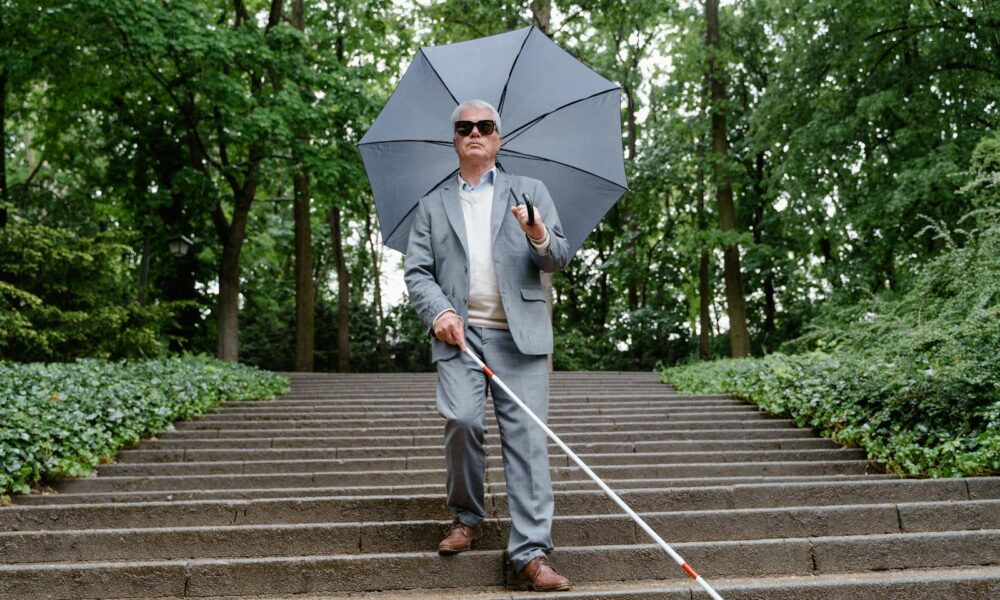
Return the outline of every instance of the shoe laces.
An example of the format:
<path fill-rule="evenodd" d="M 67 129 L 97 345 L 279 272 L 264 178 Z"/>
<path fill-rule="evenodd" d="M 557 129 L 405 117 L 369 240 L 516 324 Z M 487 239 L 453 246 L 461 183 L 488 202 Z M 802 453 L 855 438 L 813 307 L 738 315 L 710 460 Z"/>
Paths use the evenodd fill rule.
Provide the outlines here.
<path fill-rule="evenodd" d="M 461 521 L 455 520 L 448 526 L 445 532 L 446 537 L 450 535 L 457 530 L 460 526 L 465 525 Z"/>

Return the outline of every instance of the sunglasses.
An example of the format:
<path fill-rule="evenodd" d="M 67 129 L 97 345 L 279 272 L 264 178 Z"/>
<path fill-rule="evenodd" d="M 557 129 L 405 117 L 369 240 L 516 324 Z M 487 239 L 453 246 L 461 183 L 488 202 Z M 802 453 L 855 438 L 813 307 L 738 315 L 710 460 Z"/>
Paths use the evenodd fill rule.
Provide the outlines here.
<path fill-rule="evenodd" d="M 488 136 L 492 134 L 496 128 L 495 122 L 492 120 L 482 120 L 477 122 L 469 121 L 458 121 L 454 123 L 456 133 L 460 136 L 465 137 L 470 135 L 474 126 L 482 136 Z"/>

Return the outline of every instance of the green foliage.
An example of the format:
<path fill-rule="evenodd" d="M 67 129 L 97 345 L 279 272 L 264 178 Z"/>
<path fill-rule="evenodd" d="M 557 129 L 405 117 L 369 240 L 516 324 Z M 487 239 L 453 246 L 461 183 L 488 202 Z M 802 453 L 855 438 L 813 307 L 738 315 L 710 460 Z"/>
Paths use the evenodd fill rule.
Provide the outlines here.
<path fill-rule="evenodd" d="M 963 229 L 985 227 L 985 212 L 958 223 L 971 210 L 1000 206 L 997 38 L 1000 4 L 973 1 L 747 0 L 721 6 L 721 52 L 707 50 L 702 3 L 593 0 L 434 1 L 405 5 L 387 0 L 342 0 L 305 4 L 304 29 L 292 27 L 288 2 L 280 19 L 266 27 L 264 3 L 248 3 L 246 19 L 229 5 L 196 0 L 36 0 L 4 3 L 0 68 L 5 76 L 3 166 L 8 181 L 0 202 L 28 222 L 76 232 L 65 252 L 31 241 L 43 254 L 29 271 L 8 253 L 0 280 L 0 356 L 17 360 L 60 360 L 83 356 L 146 356 L 169 350 L 214 351 L 216 297 L 226 224 L 249 201 L 246 241 L 240 257 L 240 356 L 253 364 L 289 369 L 294 346 L 292 174 L 308 173 L 317 304 L 316 366 L 326 370 L 337 364 L 336 263 L 328 224 L 331 208 L 339 210 L 350 286 L 352 369 L 427 369 L 427 336 L 405 302 L 380 317 L 374 305 L 375 269 L 388 259 L 371 255 L 375 209 L 356 143 L 377 114 L 419 45 L 460 41 L 520 28 L 551 6 L 550 34 L 563 48 L 623 88 L 622 124 L 630 190 L 599 224 L 567 271 L 554 277 L 557 368 L 641 369 L 681 361 L 698 347 L 700 257 L 709 256 L 710 354 L 726 354 L 724 282 L 719 248 L 738 240 L 753 352 L 831 347 L 867 313 L 881 315 L 912 288 L 919 268 L 951 247 L 926 218 L 965 245 Z M 723 171 L 733 180 L 737 230 L 720 233 L 709 130 L 712 111 L 725 115 L 730 149 Z M 710 56 L 724 69 L 726 99 L 708 102 L 703 81 Z M 148 310 L 136 306 L 136 256 L 149 256 Z M 180 232 L 195 240 L 195 251 L 181 260 L 168 255 L 166 241 Z M 104 269 L 83 259 L 98 255 Z"/>
<path fill-rule="evenodd" d="M 797 355 L 775 354 L 761 358 L 696 364 L 664 370 L 663 378 L 685 391 L 727 391 L 752 401 L 774 414 L 789 415 L 800 425 L 811 426 L 841 442 L 865 448 L 869 455 L 900 474 L 942 476 L 1000 473 L 1000 209 L 971 214 L 987 224 L 960 236 L 939 228 L 934 232 L 950 249 L 918 271 L 911 290 L 897 295 L 886 293 L 860 305 L 830 308 L 824 322 L 790 347 L 812 351 Z"/>
<path fill-rule="evenodd" d="M 31 485 L 56 477 L 88 475 L 98 465 L 111 459 L 121 447 L 137 443 L 144 438 L 172 428 L 172 422 L 198 416 L 224 401 L 266 399 L 288 391 L 286 379 L 245 366 L 194 356 L 176 359 L 112 362 L 90 359 L 63 364 L 30 363 L 26 364 L 0 363 L 0 499 L 13 493 L 29 493 Z"/>
<path fill-rule="evenodd" d="M 129 246 L 115 242 L 115 236 L 109 233 L 89 237 L 76 235 L 70 231 L 37 225 L 33 226 L 16 220 L 0 231 L 0 358 L 22 361 L 50 361 L 71 360 L 78 357 L 117 358 L 158 355 L 161 351 L 162 340 L 159 333 L 170 317 L 170 306 L 164 304 L 148 307 L 136 305 Z"/>

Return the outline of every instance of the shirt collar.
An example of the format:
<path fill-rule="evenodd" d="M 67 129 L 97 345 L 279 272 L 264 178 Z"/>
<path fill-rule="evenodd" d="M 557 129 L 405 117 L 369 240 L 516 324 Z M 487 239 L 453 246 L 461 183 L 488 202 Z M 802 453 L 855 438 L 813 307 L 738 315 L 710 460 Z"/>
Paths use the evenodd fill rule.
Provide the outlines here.
<path fill-rule="evenodd" d="M 470 185 L 462 179 L 460 171 L 458 175 L 458 179 L 461 191 L 466 192 L 474 192 L 482 189 L 488 186 L 494 185 L 497 169 L 494 167 L 482 175 L 479 183 L 475 186 Z"/>

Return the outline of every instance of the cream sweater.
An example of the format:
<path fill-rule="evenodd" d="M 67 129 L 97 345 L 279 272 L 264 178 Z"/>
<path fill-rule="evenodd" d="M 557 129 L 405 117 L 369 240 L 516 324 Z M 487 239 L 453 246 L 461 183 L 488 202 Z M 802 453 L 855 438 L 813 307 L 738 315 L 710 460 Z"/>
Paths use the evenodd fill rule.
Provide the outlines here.
<path fill-rule="evenodd" d="M 492 254 L 491 222 L 494 187 L 490 179 L 471 190 L 459 175 L 459 196 L 462 207 L 469 253 L 470 286 L 468 300 L 468 326 L 500 329 L 509 329 L 503 307 Z M 533 247 L 542 255 L 548 252 L 549 236 L 546 228 L 544 239 L 538 241 L 528 238 Z M 436 316 L 435 322 L 447 313 L 454 313 L 453 309 L 447 309 Z"/>
<path fill-rule="evenodd" d="M 460 189 L 459 193 L 464 217 L 469 255 L 469 269 L 470 281 L 468 307 L 468 322 L 470 326 L 500 329 L 509 329 L 502 303 L 492 255 L 491 220 L 494 185 L 484 185 L 472 191 Z"/>

